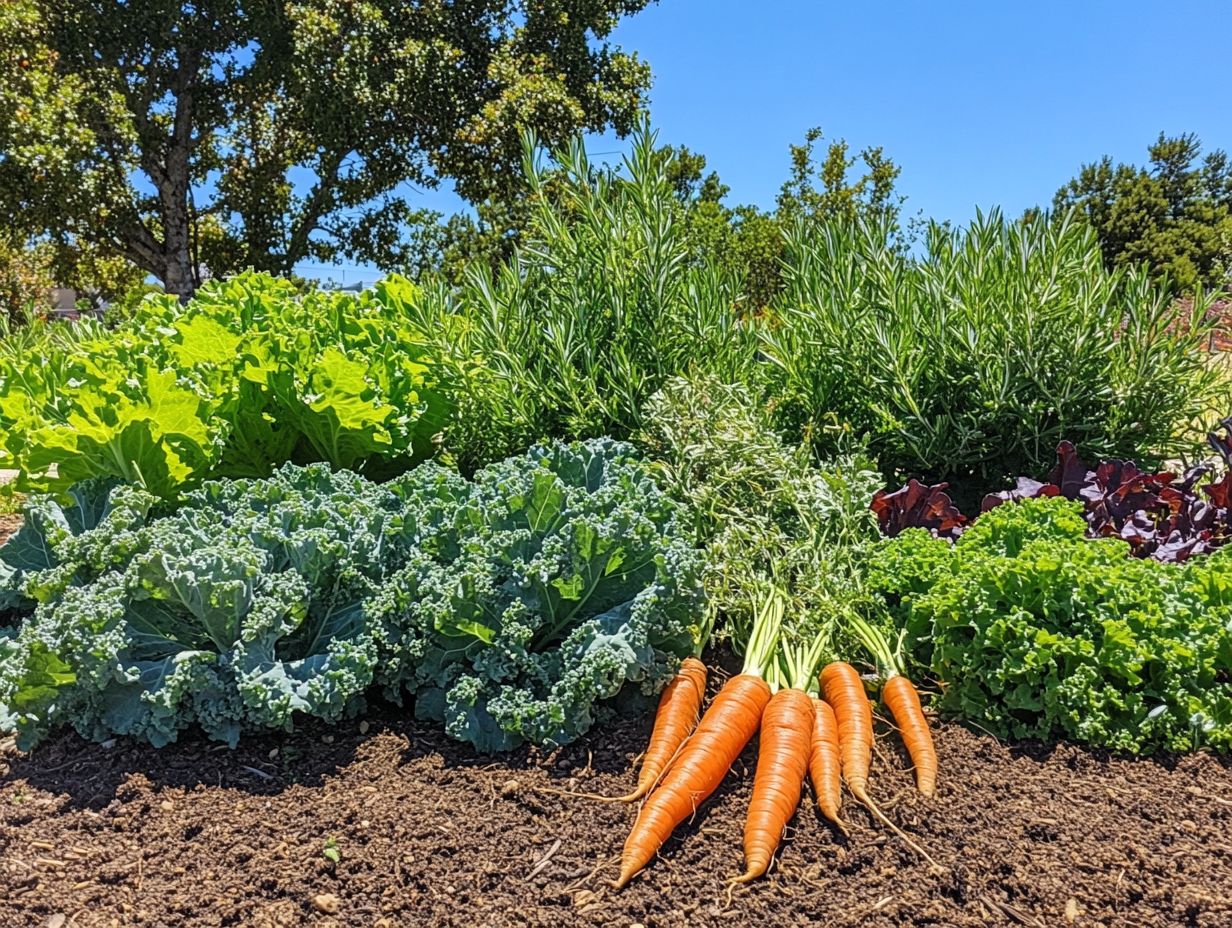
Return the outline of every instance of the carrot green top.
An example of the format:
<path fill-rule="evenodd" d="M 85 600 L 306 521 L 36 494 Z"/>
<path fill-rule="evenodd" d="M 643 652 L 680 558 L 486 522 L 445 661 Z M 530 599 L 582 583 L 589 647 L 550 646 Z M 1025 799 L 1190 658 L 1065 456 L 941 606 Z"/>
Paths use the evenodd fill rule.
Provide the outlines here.
<path fill-rule="evenodd" d="M 810 642 L 783 642 L 780 648 L 777 664 L 777 686 L 803 690 L 811 695 L 817 695 L 817 670 L 821 662 L 826 643 L 826 636 L 819 636 Z"/>
<path fill-rule="evenodd" d="M 896 644 L 893 648 L 885 633 L 874 625 L 857 616 L 851 616 L 850 621 L 852 631 L 873 659 L 879 674 L 886 680 L 904 673 L 901 633 Z"/>
<path fill-rule="evenodd" d="M 784 618 L 786 599 L 781 590 L 773 586 L 766 586 L 760 596 L 755 609 L 755 615 L 744 653 L 743 674 L 760 677 L 774 684 L 776 649 Z"/>

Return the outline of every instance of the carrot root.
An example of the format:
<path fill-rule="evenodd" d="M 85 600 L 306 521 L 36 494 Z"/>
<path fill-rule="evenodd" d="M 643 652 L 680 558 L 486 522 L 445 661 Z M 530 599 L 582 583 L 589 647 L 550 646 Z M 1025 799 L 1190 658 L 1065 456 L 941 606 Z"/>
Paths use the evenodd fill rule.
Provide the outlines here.
<path fill-rule="evenodd" d="M 882 699 L 890 711 L 914 766 L 918 792 L 927 797 L 934 796 L 938 769 L 938 761 L 930 731 L 916 689 L 904 675 L 894 675 L 883 686 Z"/>
<path fill-rule="evenodd" d="M 810 755 L 809 767 L 819 811 L 845 835 L 849 834 L 841 816 L 841 765 L 837 721 L 831 705 L 815 697 L 812 701 L 814 713 L 814 724 Z"/>
<path fill-rule="evenodd" d="M 729 679 L 714 699 L 691 737 L 641 808 L 622 852 L 620 877 L 612 885 L 619 890 L 649 863 L 677 826 L 693 814 L 696 809 L 718 786 L 760 724 L 761 716 L 771 696 L 769 685 L 757 675 L 741 674 Z"/>
<path fill-rule="evenodd" d="M 943 871 L 947 869 L 931 857 L 922 847 L 886 816 L 882 812 L 863 789 L 859 790 L 852 789 L 853 794 L 870 812 L 879 821 L 894 832 L 905 844 L 937 870 Z"/>
<path fill-rule="evenodd" d="M 820 681 L 825 700 L 832 708 L 837 722 L 842 776 L 854 796 L 867 792 L 873 734 L 871 704 L 865 693 L 862 679 L 854 667 L 844 662 L 832 662 L 822 670 Z"/>
<path fill-rule="evenodd" d="M 744 835 L 746 870 L 735 882 L 748 882 L 765 874 L 769 868 L 787 825 L 799 805 L 804 780 L 809 768 L 814 724 L 813 700 L 802 689 L 780 689 L 770 700 L 762 716 L 759 755 Z"/>
<path fill-rule="evenodd" d="M 644 756 L 637 786 L 632 792 L 620 797 L 614 797 L 614 801 L 633 802 L 643 798 L 656 786 L 668 768 L 674 761 L 697 723 L 707 681 L 707 668 L 698 658 L 688 657 L 683 661 L 677 674 L 664 689 L 660 699 L 650 741 Z"/>

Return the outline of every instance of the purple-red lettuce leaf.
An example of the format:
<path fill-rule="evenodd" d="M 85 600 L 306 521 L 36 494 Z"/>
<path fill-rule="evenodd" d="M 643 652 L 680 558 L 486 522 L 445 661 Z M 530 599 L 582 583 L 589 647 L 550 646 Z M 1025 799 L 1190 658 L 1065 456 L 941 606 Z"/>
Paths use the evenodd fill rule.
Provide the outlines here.
<path fill-rule="evenodd" d="M 905 529 L 913 527 L 926 528 L 937 538 L 954 539 L 960 534 L 968 520 L 957 508 L 944 490 L 949 486 L 945 483 L 927 486 L 912 478 L 907 485 L 896 491 L 878 491 L 873 497 L 871 508 L 877 516 L 882 533 L 889 537 L 895 536 Z"/>

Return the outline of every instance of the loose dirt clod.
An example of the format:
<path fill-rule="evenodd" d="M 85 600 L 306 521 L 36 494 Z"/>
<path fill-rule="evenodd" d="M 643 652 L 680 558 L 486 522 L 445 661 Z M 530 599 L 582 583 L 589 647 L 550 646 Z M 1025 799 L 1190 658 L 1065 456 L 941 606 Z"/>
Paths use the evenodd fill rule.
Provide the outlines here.
<path fill-rule="evenodd" d="M 340 900 L 335 894 L 328 893 L 313 895 L 312 902 L 313 907 L 319 912 L 326 914 L 336 914 L 340 908 Z"/>
<path fill-rule="evenodd" d="M 1070 897 L 1067 901 L 1065 906 L 1064 917 L 1068 924 L 1075 924 L 1078 918 L 1079 912 L 1076 898 Z"/>

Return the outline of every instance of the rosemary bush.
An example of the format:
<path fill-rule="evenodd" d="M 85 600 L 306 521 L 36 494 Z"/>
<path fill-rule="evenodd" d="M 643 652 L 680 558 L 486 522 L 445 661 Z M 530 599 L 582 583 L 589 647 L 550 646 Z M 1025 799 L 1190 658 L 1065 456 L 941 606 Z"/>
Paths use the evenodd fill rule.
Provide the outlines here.
<path fill-rule="evenodd" d="M 525 168 L 530 182 L 532 217 L 513 259 L 494 272 L 477 262 L 457 289 L 439 285 L 426 291 L 424 314 L 462 317 L 462 328 L 425 324 L 425 328 L 448 335 L 447 348 L 455 358 L 478 369 L 444 440 L 465 466 L 496 459 L 545 437 L 629 436 L 641 426 L 644 403 L 671 376 L 695 369 L 711 371 L 726 380 L 741 380 L 756 353 L 756 336 L 739 316 L 736 274 L 691 259 L 680 203 L 672 188 L 669 150 L 656 148 L 653 132 L 639 132 L 621 170 L 599 169 L 590 163 L 579 140 L 546 164 L 528 143 Z"/>
<path fill-rule="evenodd" d="M 1148 466 L 1196 447 L 1190 427 L 1209 401 L 1214 379 L 1203 347 L 1208 335 L 1202 311 L 1182 319 L 1164 292 L 1138 270 L 1104 270 L 1095 234 L 1078 221 L 1037 216 L 1010 223 L 993 211 L 961 231 L 933 223 L 927 232 L 925 256 L 915 259 L 892 247 L 888 222 L 799 226 L 789 233 L 785 289 L 761 337 L 774 369 L 772 392 L 780 398 L 780 422 L 825 458 L 847 431 L 862 436 L 886 473 L 983 484 L 1015 474 L 1046 471 L 1060 439 L 1071 439 L 1093 459 L 1131 457 Z"/>

